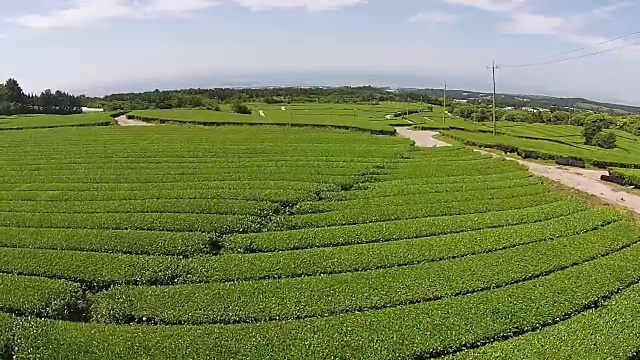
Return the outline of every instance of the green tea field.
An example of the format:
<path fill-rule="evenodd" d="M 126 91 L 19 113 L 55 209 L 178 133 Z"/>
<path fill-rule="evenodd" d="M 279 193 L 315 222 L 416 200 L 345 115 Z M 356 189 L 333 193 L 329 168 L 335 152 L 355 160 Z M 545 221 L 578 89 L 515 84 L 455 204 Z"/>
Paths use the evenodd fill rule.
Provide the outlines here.
<path fill-rule="evenodd" d="M 294 126 L 305 126 L 332 127 L 346 129 L 365 129 L 374 133 L 390 135 L 394 134 L 393 126 L 406 126 L 420 123 L 430 118 L 442 119 L 443 115 L 442 108 L 431 106 L 428 112 L 426 104 L 412 103 L 397 103 L 389 102 L 376 105 L 348 104 L 329 104 L 315 103 L 283 105 L 249 104 L 253 114 L 246 115 L 234 113 L 226 107 L 219 111 L 186 109 L 162 110 L 144 110 L 131 112 L 128 117 L 149 121 L 185 123 L 205 125 L 260 124 L 274 124 Z"/>
<path fill-rule="evenodd" d="M 556 125 L 533 123 L 497 122 L 498 136 L 492 136 L 492 123 L 477 123 L 457 118 L 450 118 L 446 122 L 444 127 L 441 120 L 429 120 L 415 126 L 420 129 L 430 129 L 441 130 L 444 136 L 464 144 L 492 148 L 512 148 L 520 152 L 535 152 L 543 159 L 555 160 L 559 158 L 568 157 L 582 160 L 593 166 L 603 168 L 613 167 L 634 168 L 640 168 L 640 137 L 631 134 L 620 130 L 606 130 L 614 133 L 617 137 L 617 147 L 613 149 L 604 149 L 593 146 L 585 145 L 581 127 L 569 125 Z"/>
<path fill-rule="evenodd" d="M 166 110 L 135 112 L 139 116 L 182 122 L 220 122 L 219 126 L 88 127 L 0 131 L 0 359 L 419 359 L 436 358 L 509 359 L 626 359 L 640 350 L 640 331 L 636 324 L 640 314 L 640 227 L 635 217 L 613 207 L 596 205 L 553 188 L 516 163 L 482 155 L 464 147 L 419 150 L 408 140 L 388 135 L 393 121 L 383 117 L 394 107 L 356 111 L 356 120 L 337 105 L 329 110 L 301 108 L 293 115 L 311 127 L 286 126 L 287 111 L 272 109 L 283 121 L 261 126 L 261 115 L 251 114 L 253 125 L 224 125 L 235 121 L 206 110 Z"/>
<path fill-rule="evenodd" d="M 107 126 L 113 124 L 113 119 L 104 113 L 87 113 L 89 114 L 69 115 L 28 115 L 0 117 L 0 130 L 15 130 L 30 129 L 45 128 L 68 127 L 97 126 Z"/>

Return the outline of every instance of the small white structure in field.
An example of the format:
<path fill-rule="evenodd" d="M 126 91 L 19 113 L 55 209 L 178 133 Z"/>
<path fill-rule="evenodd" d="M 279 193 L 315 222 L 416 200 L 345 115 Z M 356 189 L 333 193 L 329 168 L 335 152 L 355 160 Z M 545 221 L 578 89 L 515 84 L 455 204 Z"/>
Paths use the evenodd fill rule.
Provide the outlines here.
<path fill-rule="evenodd" d="M 387 115 L 386 114 L 385 119 L 389 120 L 394 119 L 394 115 L 390 114 L 391 115 Z"/>
<path fill-rule="evenodd" d="M 261 117 L 266 117 L 266 116 L 263 110 L 259 110 L 259 113 Z"/>
<path fill-rule="evenodd" d="M 285 106 L 281 106 L 281 110 L 284 111 L 286 111 L 286 107 Z"/>
<path fill-rule="evenodd" d="M 104 112 L 104 109 L 100 108 L 94 108 L 82 107 L 82 112 L 85 113 L 91 113 L 100 112 Z"/>

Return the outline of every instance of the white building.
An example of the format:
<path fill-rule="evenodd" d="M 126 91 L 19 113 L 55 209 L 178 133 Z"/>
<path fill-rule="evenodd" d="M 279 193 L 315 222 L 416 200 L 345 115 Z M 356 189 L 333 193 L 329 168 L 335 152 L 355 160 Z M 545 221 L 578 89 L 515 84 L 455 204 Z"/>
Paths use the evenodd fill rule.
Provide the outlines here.
<path fill-rule="evenodd" d="M 104 112 L 104 109 L 100 108 L 94 108 L 82 107 L 82 112 L 85 113 L 89 113 Z"/>

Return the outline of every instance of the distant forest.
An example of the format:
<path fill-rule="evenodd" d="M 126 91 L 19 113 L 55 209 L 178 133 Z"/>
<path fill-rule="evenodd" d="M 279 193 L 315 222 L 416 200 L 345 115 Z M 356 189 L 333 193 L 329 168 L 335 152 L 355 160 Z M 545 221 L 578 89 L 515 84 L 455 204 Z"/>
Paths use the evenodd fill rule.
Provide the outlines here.
<path fill-rule="evenodd" d="M 361 87 L 306 87 L 241 89 L 224 88 L 206 89 L 194 89 L 163 91 L 157 90 L 151 92 L 118 94 L 110 95 L 100 98 L 85 98 L 85 106 L 103 108 L 108 111 L 122 111 L 152 109 L 193 108 L 220 110 L 220 104 L 224 103 L 240 105 L 248 102 L 274 104 L 315 102 L 326 103 L 363 103 L 375 105 L 387 101 L 407 102 L 437 105 L 443 105 L 443 90 L 431 89 L 409 89 L 395 90 L 365 86 Z M 640 108 L 628 106 L 608 107 L 616 105 L 591 102 L 585 99 L 565 99 L 561 98 L 507 95 L 499 95 L 497 99 L 497 120 L 502 121 L 557 124 L 568 124 L 582 126 L 589 122 L 596 121 L 608 124 L 608 127 L 621 129 L 640 136 L 640 115 L 627 115 L 632 111 L 640 112 Z M 483 93 L 452 90 L 448 96 L 460 100 L 456 102 L 450 100 L 447 104 L 447 110 L 457 116 L 474 121 L 484 122 L 492 120 L 491 97 Z"/>
<path fill-rule="evenodd" d="M 141 93 L 130 93 L 109 95 L 101 98 L 87 98 L 85 104 L 91 107 L 99 107 L 109 111 L 182 108 L 213 108 L 222 103 L 264 102 L 269 104 L 319 102 L 326 103 L 367 103 L 374 104 L 386 101 L 415 102 L 421 101 L 434 104 L 442 104 L 442 100 L 424 93 L 403 91 L 393 92 L 386 89 L 365 86 L 362 87 L 302 88 L 297 87 L 281 88 L 239 89 L 230 88 L 196 89 L 162 91 L 158 90 Z"/>
<path fill-rule="evenodd" d="M 65 92 L 46 90 L 42 92 L 39 96 L 34 94 L 25 94 L 18 82 L 14 79 L 8 79 L 4 84 L 0 84 L 0 115 L 37 114 L 63 114 L 61 115 L 82 113 L 82 97 L 73 96 Z"/>

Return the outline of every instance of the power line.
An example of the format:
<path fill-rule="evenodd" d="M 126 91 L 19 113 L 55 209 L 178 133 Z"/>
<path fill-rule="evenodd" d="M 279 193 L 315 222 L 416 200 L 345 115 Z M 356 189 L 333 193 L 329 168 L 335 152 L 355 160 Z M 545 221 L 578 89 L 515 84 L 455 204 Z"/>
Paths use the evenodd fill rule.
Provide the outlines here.
<path fill-rule="evenodd" d="M 640 45 L 640 41 L 636 41 L 616 47 L 596 51 L 576 56 L 527 64 L 497 66 L 493 60 L 492 65 L 487 67 L 488 69 L 492 70 L 493 88 L 493 135 L 497 135 L 496 103 L 496 70 L 503 68 L 521 68 L 539 66 L 548 65 L 599 55 L 613 52 L 625 49 L 632 46 Z M 591 48 L 607 44 L 616 41 L 628 38 L 632 36 L 640 34 L 640 32 L 634 32 L 629 34 L 605 41 L 578 49 L 546 57 L 545 59 L 553 58 L 578 52 Z"/>
<path fill-rule="evenodd" d="M 548 59 L 557 57 L 574 53 L 578 52 L 595 47 L 607 44 L 616 41 L 628 38 L 629 37 L 640 34 L 640 32 L 636 31 L 629 34 L 625 35 L 615 38 L 598 43 L 573 50 L 553 55 L 546 57 L 542 59 Z"/>
<path fill-rule="evenodd" d="M 532 63 L 516 65 L 504 65 L 500 67 L 507 68 L 519 68 L 539 66 L 548 65 L 579 59 L 613 52 L 625 49 L 626 48 L 637 45 L 640 45 L 640 41 L 636 41 L 618 47 L 596 51 L 591 53 L 584 54 L 577 56 L 565 58 L 554 60 L 545 61 L 536 63 Z M 571 52 L 576 52 L 575 50 Z M 610 42 L 615 40 L 611 40 Z"/>

